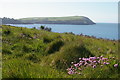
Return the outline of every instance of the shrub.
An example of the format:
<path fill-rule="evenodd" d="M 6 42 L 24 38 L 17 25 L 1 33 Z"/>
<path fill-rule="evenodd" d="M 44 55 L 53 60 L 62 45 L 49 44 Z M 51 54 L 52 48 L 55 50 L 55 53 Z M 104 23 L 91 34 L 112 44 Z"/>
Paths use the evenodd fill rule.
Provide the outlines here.
<path fill-rule="evenodd" d="M 10 50 L 6 49 L 2 49 L 2 53 L 5 54 L 12 54 L 12 52 Z"/>
<path fill-rule="evenodd" d="M 58 50 L 62 47 L 60 46 L 63 46 L 64 42 L 63 44 L 63 41 L 59 40 L 55 40 L 57 41 L 52 42 L 48 47 L 46 50 L 47 53 L 49 54 L 53 53 L 57 51 L 60 51 Z"/>
<path fill-rule="evenodd" d="M 45 30 L 51 32 L 52 29 L 47 27 L 41 26 L 40 28 L 41 30 Z"/>
<path fill-rule="evenodd" d="M 8 35 L 12 32 L 9 30 L 7 30 L 3 32 L 4 34 Z"/>
<path fill-rule="evenodd" d="M 81 57 L 86 57 L 93 56 L 90 51 L 85 48 L 82 42 L 77 43 L 79 42 L 70 42 L 72 43 L 68 42 L 70 43 L 64 45 L 59 51 L 59 52 L 54 53 L 56 54 L 52 54 L 46 57 L 45 58 L 42 62 L 41 64 L 45 65 L 49 65 L 53 67 L 64 71 L 64 69 L 65 71 L 67 67 L 68 68 L 71 64 L 71 63 L 73 60 L 78 61 L 78 58 Z M 50 52 L 51 53 L 55 51 L 55 49 L 53 47 L 57 48 L 55 46 L 57 45 L 52 46 L 54 45 L 48 47 L 48 54 Z"/>
<path fill-rule="evenodd" d="M 32 51 L 32 47 L 28 46 L 30 45 L 25 45 L 22 47 L 22 51 L 27 53 Z"/>
<path fill-rule="evenodd" d="M 44 26 L 40 26 L 40 29 L 44 30 L 45 27 Z"/>
<path fill-rule="evenodd" d="M 40 59 L 34 54 L 27 54 L 26 53 L 25 58 L 35 63 L 40 61 Z"/>
<path fill-rule="evenodd" d="M 47 27 L 43 30 L 45 30 L 51 32 L 52 29 Z"/>
<path fill-rule="evenodd" d="M 46 46 L 44 43 L 40 42 L 40 44 L 39 42 L 37 46 L 36 44 L 36 50 L 35 51 L 39 53 L 44 53 Z"/>
<path fill-rule="evenodd" d="M 43 37 L 43 42 L 45 43 L 49 43 L 54 39 L 51 39 L 51 38 L 47 36 L 48 37 L 44 36 L 46 37 Z"/>

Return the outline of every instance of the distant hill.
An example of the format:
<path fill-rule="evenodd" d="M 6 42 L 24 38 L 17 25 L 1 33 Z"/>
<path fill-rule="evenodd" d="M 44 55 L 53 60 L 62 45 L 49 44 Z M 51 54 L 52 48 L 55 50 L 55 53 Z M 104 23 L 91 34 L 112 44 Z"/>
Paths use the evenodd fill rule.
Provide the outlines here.
<path fill-rule="evenodd" d="M 42 24 L 70 24 L 83 25 L 88 25 L 95 24 L 93 21 L 86 17 L 82 16 L 71 16 L 67 17 L 37 17 L 25 18 L 17 19 L 20 20 L 20 21 L 25 23 L 29 23 Z"/>
<path fill-rule="evenodd" d="M 2 24 L 19 24 L 24 23 L 18 20 L 16 20 L 12 18 L 8 18 L 4 17 L 3 19 L 2 17 Z"/>
<path fill-rule="evenodd" d="M 19 19 L 7 18 L 6 17 L 2 18 L 2 24 L 68 24 L 83 25 L 90 25 L 95 24 L 93 21 L 86 17 L 82 16 L 70 16 L 68 17 L 38 17 L 24 18 Z"/>

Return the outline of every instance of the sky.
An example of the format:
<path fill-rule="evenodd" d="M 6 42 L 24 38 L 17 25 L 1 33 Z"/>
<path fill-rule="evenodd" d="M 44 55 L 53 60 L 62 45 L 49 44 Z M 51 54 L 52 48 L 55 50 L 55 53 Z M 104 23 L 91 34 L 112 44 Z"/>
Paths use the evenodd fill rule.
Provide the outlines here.
<path fill-rule="evenodd" d="M 18 18 L 35 17 L 53 17 L 70 16 L 85 16 L 89 18 L 95 22 L 108 23 L 117 23 L 118 21 L 118 0 L 0 0 L 0 17 L 6 17 L 18 19 Z"/>

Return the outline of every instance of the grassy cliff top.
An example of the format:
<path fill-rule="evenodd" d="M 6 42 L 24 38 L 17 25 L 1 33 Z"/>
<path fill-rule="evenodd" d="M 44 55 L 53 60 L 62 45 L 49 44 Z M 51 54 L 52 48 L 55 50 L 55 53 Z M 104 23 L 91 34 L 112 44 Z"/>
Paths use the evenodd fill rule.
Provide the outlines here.
<path fill-rule="evenodd" d="M 35 17 L 25 18 L 17 19 L 23 22 L 32 22 L 30 23 L 34 22 L 32 23 L 37 22 L 43 22 L 47 23 L 50 22 L 51 24 L 51 22 L 55 23 L 59 23 L 59 21 L 61 25 L 63 23 L 64 24 L 68 23 L 66 24 L 71 24 L 69 23 L 74 24 L 94 24 L 94 22 L 88 18 L 83 16 L 69 16 L 65 17 Z M 60 22 L 61 21 L 63 22 Z"/>
<path fill-rule="evenodd" d="M 31 17 L 25 18 L 21 18 L 19 19 L 23 20 L 36 19 L 40 20 L 43 19 L 49 19 L 54 20 L 52 19 L 57 20 L 72 20 L 70 19 L 74 20 L 79 19 L 83 19 L 85 17 L 83 16 L 67 16 L 65 17 Z"/>
<path fill-rule="evenodd" d="M 3 25 L 2 28 L 2 50 L 3 72 L 3 78 L 117 78 L 118 74 L 117 72 L 120 67 L 118 69 L 113 67 L 113 64 L 118 63 L 118 45 L 117 41 L 113 41 L 101 39 L 98 39 L 90 37 L 76 35 L 68 33 L 56 33 L 50 32 L 43 30 L 31 29 L 20 27 L 9 26 Z M 95 57 L 103 56 L 107 58 L 114 57 L 114 61 L 110 61 L 110 64 L 102 68 L 98 66 L 94 69 L 89 68 L 89 67 L 83 71 L 81 75 L 76 74 L 72 75 L 67 74 L 67 73 L 66 69 L 70 67 L 71 66 L 71 62 L 77 62 L 79 58 L 87 57 L 91 57 L 93 56 L 97 56 Z"/>

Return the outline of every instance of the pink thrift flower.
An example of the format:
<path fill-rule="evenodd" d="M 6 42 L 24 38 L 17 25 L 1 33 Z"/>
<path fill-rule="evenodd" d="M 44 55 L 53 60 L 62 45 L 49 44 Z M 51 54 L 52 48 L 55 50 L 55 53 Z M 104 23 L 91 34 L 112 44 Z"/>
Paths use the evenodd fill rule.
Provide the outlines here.
<path fill-rule="evenodd" d="M 69 71 L 68 74 L 74 74 L 74 72 L 73 71 Z"/>
<path fill-rule="evenodd" d="M 74 64 L 75 67 L 78 67 L 79 64 Z"/>
<path fill-rule="evenodd" d="M 93 65 L 93 68 L 96 68 L 96 65 Z"/>
<path fill-rule="evenodd" d="M 107 65 L 111 63 L 106 63 Z"/>
<path fill-rule="evenodd" d="M 106 62 L 102 63 L 105 64 L 106 64 Z"/>
<path fill-rule="evenodd" d="M 114 67 L 118 67 L 118 64 L 114 64 Z"/>

